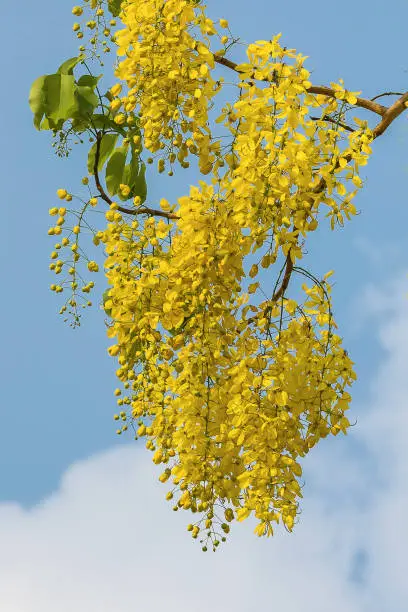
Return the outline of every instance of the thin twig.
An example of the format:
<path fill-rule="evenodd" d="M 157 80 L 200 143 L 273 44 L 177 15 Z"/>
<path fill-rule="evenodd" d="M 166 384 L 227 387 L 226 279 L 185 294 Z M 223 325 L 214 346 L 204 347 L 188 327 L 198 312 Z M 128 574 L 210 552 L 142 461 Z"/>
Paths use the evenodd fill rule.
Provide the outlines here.
<path fill-rule="evenodd" d="M 391 107 L 387 108 L 387 112 L 383 116 L 381 121 L 377 125 L 372 132 L 373 136 L 373 140 L 381 136 L 393 121 L 407 108 L 406 104 L 408 101 L 408 92 L 401 96 Z M 318 193 L 324 190 L 326 183 L 325 179 L 322 177 L 318 184 L 314 189 L 314 193 Z M 352 156 L 350 153 L 343 158 L 348 162 L 352 160 Z M 337 160 L 334 170 L 339 167 L 339 160 Z"/>
<path fill-rule="evenodd" d="M 289 283 L 293 269 L 293 262 L 290 255 L 290 249 L 286 258 L 284 277 L 283 277 L 281 285 L 273 295 L 272 298 L 272 302 L 278 301 L 282 297 L 283 297 L 286 290 L 289 284 Z"/>
<path fill-rule="evenodd" d="M 395 95 L 402 96 L 403 94 L 403 92 L 385 92 L 381 94 L 379 94 L 370 99 L 373 101 L 379 98 L 384 96 Z"/>
<path fill-rule="evenodd" d="M 103 132 L 96 132 L 96 145 L 95 158 L 93 170 L 94 177 L 96 186 L 103 200 L 110 205 L 114 203 L 113 202 L 106 193 L 100 181 L 99 176 L 98 168 L 100 153 L 100 148 Z M 179 219 L 180 217 L 172 213 L 154 209 L 144 206 L 133 209 L 129 209 L 117 204 L 117 210 L 125 214 L 132 215 L 147 214 L 151 216 L 157 216 L 169 219 Z"/>
<path fill-rule="evenodd" d="M 330 122 L 335 124 L 350 132 L 354 132 L 355 130 L 349 126 L 327 115 L 322 116 L 324 117 L 319 117 L 311 116 L 310 119 L 317 121 L 321 121 L 321 120 Z"/>

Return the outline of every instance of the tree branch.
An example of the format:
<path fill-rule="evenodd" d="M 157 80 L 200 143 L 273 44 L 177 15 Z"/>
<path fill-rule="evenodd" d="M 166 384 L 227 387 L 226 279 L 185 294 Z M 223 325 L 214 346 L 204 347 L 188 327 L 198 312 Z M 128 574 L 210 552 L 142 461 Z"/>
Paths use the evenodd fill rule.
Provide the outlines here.
<path fill-rule="evenodd" d="M 396 94 L 389 92 L 375 97 L 370 100 L 358 97 L 354 106 L 364 108 L 373 112 L 381 116 L 382 118 L 373 131 L 374 139 L 381 135 L 385 131 L 395 118 L 399 116 L 406 108 L 405 102 L 408 102 L 408 93 L 402 94 Z M 293 269 L 293 263 L 291 259 L 289 250 L 286 261 L 284 277 L 280 286 L 272 297 L 272 301 L 276 301 L 284 295 L 289 283 Z M 308 93 L 336 98 L 336 90 L 325 86 L 312 86 L 307 89 Z M 384 95 L 402 95 L 391 107 L 386 107 L 375 102 L 375 99 Z M 238 64 L 224 57 L 214 54 L 214 60 L 219 64 L 227 67 L 239 73 Z M 324 190 L 326 183 L 325 179 L 321 178 L 318 185 L 313 189 L 314 193 L 318 193 Z M 355 130 L 344 124 L 340 126 L 349 131 Z M 256 80 L 254 72 L 249 78 Z M 271 82 L 270 78 L 260 80 L 266 82 Z M 323 119 L 331 121 L 331 117 L 325 116 Z M 347 160 L 351 161 L 351 155 L 347 155 Z M 338 161 L 335 167 L 336 168 L 340 165 Z"/>
<path fill-rule="evenodd" d="M 383 116 L 387 112 L 388 108 L 371 100 L 358 97 L 355 105 L 369 110 L 381 116 Z M 325 86 L 312 86 L 307 89 L 308 93 L 319 95 L 323 95 L 334 98 L 336 97 L 336 90 Z M 213 54 L 214 59 L 218 64 L 223 65 L 239 73 L 242 72 L 237 69 L 238 64 L 224 57 Z M 271 82 L 267 79 L 259 79 L 264 82 Z M 256 80 L 254 73 L 249 77 Z"/>
<path fill-rule="evenodd" d="M 373 139 L 375 139 L 383 134 L 392 122 L 407 108 L 406 104 L 408 101 L 408 92 L 400 97 L 392 106 L 388 108 L 382 119 L 373 130 Z M 326 187 L 326 181 L 322 177 L 318 184 L 314 189 L 314 193 L 319 193 Z M 351 153 L 344 157 L 349 162 L 352 158 Z M 339 166 L 339 162 L 338 160 L 334 168 L 336 170 Z"/>
<path fill-rule="evenodd" d="M 382 118 L 373 131 L 374 139 L 381 135 L 388 127 L 406 108 L 405 102 L 408 102 L 408 92 L 404 94 L 399 94 L 391 92 L 387 92 L 374 97 L 370 100 L 364 98 L 358 97 L 354 106 L 364 108 L 381 116 Z M 280 286 L 271 298 L 274 303 L 283 296 L 289 284 L 294 265 L 290 256 L 290 249 L 286 258 L 284 277 Z M 171 219 L 180 219 L 177 215 L 163 211 L 152 209 L 148 207 L 140 207 L 136 209 L 128 209 L 121 206 L 117 206 L 119 211 L 129 215 L 148 214 L 152 216 L 159 216 Z M 107 195 L 100 182 L 98 171 L 98 167 L 100 151 L 100 145 L 103 134 L 97 131 L 97 141 L 94 168 L 93 168 L 96 186 L 103 200 L 110 205 L 112 201 Z M 325 86 L 311 86 L 305 90 L 312 94 L 336 98 L 336 90 Z M 214 54 L 214 60 L 219 64 L 227 67 L 238 73 L 242 72 L 237 68 L 238 64 L 224 57 Z M 387 95 L 402 95 L 392 106 L 387 107 L 375 102 L 375 99 Z M 324 190 L 326 182 L 323 177 L 314 189 L 314 193 L 318 193 Z M 355 130 L 344 124 L 340 126 L 349 131 Z M 328 121 L 332 121 L 330 117 L 326 116 L 322 118 Z M 264 82 L 271 82 L 271 79 L 260 79 Z M 253 73 L 250 78 L 255 80 L 255 76 Z M 351 161 L 351 154 L 346 158 Z M 337 161 L 336 168 L 340 165 Z M 310 117 L 314 120 L 316 117 Z"/>
<path fill-rule="evenodd" d="M 354 132 L 355 130 L 349 126 L 333 118 L 328 115 L 324 115 L 324 116 L 320 118 L 321 117 L 310 116 L 311 119 L 317 121 L 325 121 L 330 122 L 341 127 L 346 130 L 350 132 Z"/>
<path fill-rule="evenodd" d="M 365 99 L 366 98 L 357 97 L 357 100 L 354 106 L 362 107 L 375 113 L 382 116 L 386 113 L 387 109 L 388 108 L 371 100 Z M 329 97 L 336 98 L 336 90 L 325 86 L 312 86 L 307 89 L 308 93 L 311 93 L 319 95 L 324 95 Z"/>
<path fill-rule="evenodd" d="M 289 284 L 289 283 L 293 269 L 293 262 L 290 256 L 290 249 L 286 258 L 284 277 L 283 277 L 281 285 L 273 295 L 271 299 L 272 303 L 278 301 L 284 294 Z"/>
<path fill-rule="evenodd" d="M 102 132 L 97 132 L 96 137 L 96 144 L 95 159 L 93 168 L 93 172 L 96 186 L 102 198 L 107 204 L 111 205 L 113 202 L 106 193 L 100 181 L 99 176 L 98 168 L 100 153 L 100 147 L 103 134 Z M 120 205 L 117 205 L 117 210 L 125 214 L 132 215 L 147 214 L 151 216 L 157 216 L 169 219 L 179 219 L 180 217 L 172 213 L 167 212 L 150 208 L 145 206 L 132 209 L 126 208 Z"/>
<path fill-rule="evenodd" d="M 403 111 L 407 109 L 406 103 L 408 102 L 408 92 L 400 97 L 392 106 L 388 108 L 382 119 L 378 125 L 374 128 L 373 132 L 374 138 L 376 138 L 384 133 L 384 132 L 388 127 Z"/>
<path fill-rule="evenodd" d="M 103 188 L 100 182 L 98 168 L 99 161 L 100 155 L 100 151 L 101 141 L 104 133 L 98 131 L 96 134 L 96 147 L 94 163 L 93 169 L 93 173 L 95 181 L 96 186 L 102 198 L 107 204 L 111 205 L 113 202 L 106 193 Z"/>

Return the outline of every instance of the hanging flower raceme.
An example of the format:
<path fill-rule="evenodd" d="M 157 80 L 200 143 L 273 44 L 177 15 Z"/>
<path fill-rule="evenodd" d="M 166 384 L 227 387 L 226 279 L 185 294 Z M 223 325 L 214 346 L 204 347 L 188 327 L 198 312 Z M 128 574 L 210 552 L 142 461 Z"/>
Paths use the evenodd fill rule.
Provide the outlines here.
<path fill-rule="evenodd" d="M 345 390 L 354 378 L 351 361 L 341 347 L 340 337 L 334 335 L 328 283 L 304 288 L 307 297 L 301 309 L 294 299 L 248 306 L 248 294 L 243 293 L 244 261 L 254 244 L 254 238 L 244 235 L 232 212 L 233 199 L 225 200 L 214 192 L 214 187 L 201 181 L 201 188 L 191 187 L 190 195 L 179 199 L 179 219 L 170 244 L 166 243 L 172 226 L 149 218 L 141 228 L 135 221 L 130 227 L 117 212 L 116 220 L 101 236 L 107 252 L 106 268 L 110 289 L 106 306 L 113 321 L 108 335 L 117 340 L 109 352 L 119 358 L 118 376 L 129 392 L 117 402 L 128 407 L 126 420 L 135 424 L 136 436 L 147 438 L 146 447 L 154 452 L 153 462 L 167 466 L 159 479 L 163 482 L 174 480 L 168 497 L 176 502 L 175 509 L 182 508 L 201 514 L 191 531 L 195 538 L 201 533 L 214 544 L 226 536 L 231 519 L 242 520 L 253 513 L 259 522 L 257 534 L 272 534 L 274 522 L 282 520 L 289 530 L 293 527 L 301 494 L 299 457 L 303 457 L 321 437 L 345 431 L 349 424 L 345 416 L 350 397 Z"/>
<path fill-rule="evenodd" d="M 355 103 L 356 95 L 333 83 L 336 98 L 310 93 L 309 73 L 304 67 L 305 57 L 280 45 L 279 36 L 247 46 L 247 62 L 236 66 L 238 100 L 223 107 L 216 123 L 223 125 L 231 142 L 222 149 L 220 136 L 214 137 L 210 128 L 209 111 L 223 80 L 213 78 L 217 57 L 210 49 L 211 37 L 219 33 L 200 3 L 183 0 L 126 0 L 121 11 L 122 29 L 115 35 L 121 59 L 115 72 L 119 81 L 110 89 L 110 110 L 121 129 L 133 125 L 137 114 L 141 132 L 133 136 L 133 143 L 154 153 L 164 151 L 157 168 L 161 174 L 167 161 L 186 167 L 189 153 L 197 156 L 200 173 L 210 175 L 208 183 L 202 180 L 173 206 L 162 198 L 159 218 L 171 211 L 168 219 L 149 217 L 130 221 L 114 202 L 106 215 L 106 228 L 96 234 L 106 250 L 105 270 L 109 287 L 103 304 L 109 319 L 110 355 L 118 359 L 117 375 L 123 388 L 115 391 L 123 424 L 118 434 L 132 425 L 137 438 L 145 438 L 155 463 L 164 465 L 160 480 L 171 485 L 166 498 L 198 518 L 187 527 L 194 537 L 216 548 L 230 530 L 231 521 L 255 516 L 257 535 L 272 535 L 275 523 L 281 521 L 291 531 L 296 521 L 302 484 L 301 460 L 322 437 L 348 431 L 349 387 L 355 378 L 352 364 L 335 330 L 328 279 L 319 280 L 299 266 L 307 233 L 317 230 L 322 205 L 333 228 L 357 212 L 352 201 L 362 184 L 358 169 L 366 163 L 373 135 L 362 121 L 355 130 L 347 130 L 342 121 L 346 107 Z M 312 286 L 302 285 L 302 298 L 288 298 L 290 280 L 299 275 L 312 280 Z M 122 200 L 131 192 L 124 179 L 119 186 Z"/>
<path fill-rule="evenodd" d="M 124 5 L 121 19 L 126 27 L 117 34 L 118 54 L 127 56 L 119 64 L 115 75 L 127 84 L 130 90 L 121 100 L 124 109 L 129 112 L 140 106 L 140 123 L 144 130 L 144 146 L 153 152 L 163 149 L 168 143 L 172 152 L 176 148 L 178 161 L 186 167 L 186 159 L 190 152 L 200 157 L 200 168 L 208 172 L 214 160 L 213 150 L 218 149 L 211 141 L 211 135 L 208 126 L 208 107 L 210 101 L 221 88 L 211 77 L 211 70 L 214 66 L 214 59 L 207 43 L 199 41 L 194 37 L 194 30 L 203 32 L 207 38 L 216 33 L 214 25 L 202 12 L 196 16 L 194 6 L 186 1 L 174 0 L 143 0 L 136 2 L 129 2 Z M 191 138 L 183 135 L 191 133 Z"/>

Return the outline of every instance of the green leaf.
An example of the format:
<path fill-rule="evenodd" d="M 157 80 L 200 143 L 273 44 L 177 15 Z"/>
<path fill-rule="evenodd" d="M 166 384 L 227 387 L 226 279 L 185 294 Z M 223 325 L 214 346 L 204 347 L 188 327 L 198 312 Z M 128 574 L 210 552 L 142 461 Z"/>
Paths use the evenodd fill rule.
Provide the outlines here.
<path fill-rule="evenodd" d="M 104 134 L 101 139 L 99 159 L 98 166 L 98 172 L 102 169 L 106 161 L 111 154 L 116 144 L 119 134 Z M 89 152 L 88 157 L 88 172 L 93 173 L 95 161 L 96 147 L 96 143 L 94 143 Z"/>
<path fill-rule="evenodd" d="M 91 125 L 97 129 L 107 130 L 112 131 L 123 136 L 124 138 L 128 136 L 127 130 L 121 127 L 122 126 L 117 125 L 109 115 L 105 115 L 97 113 L 92 115 L 92 121 L 90 121 Z"/>
<path fill-rule="evenodd" d="M 72 119 L 72 126 L 75 131 L 79 134 L 86 131 L 90 126 L 90 121 L 89 116 L 82 116 L 78 113 L 79 114 L 75 113 Z"/>
<path fill-rule="evenodd" d="M 73 75 L 63 74 L 55 74 L 46 76 L 44 87 L 46 102 L 46 109 L 45 113 L 51 124 L 57 125 L 71 117 L 77 108 L 77 101 L 75 95 L 75 81 Z"/>
<path fill-rule="evenodd" d="M 92 114 L 94 109 L 98 106 L 99 100 L 97 96 L 91 87 L 83 86 L 76 86 L 75 91 L 79 115 L 88 116 Z"/>
<path fill-rule="evenodd" d="M 113 120 L 107 115 L 106 115 L 98 113 L 92 116 L 92 125 L 97 129 L 103 129 L 101 130 L 112 128 L 116 131 L 119 126 L 116 125 Z"/>
<path fill-rule="evenodd" d="M 98 106 L 99 99 L 93 90 L 102 76 L 82 75 L 76 84 L 74 78 L 73 71 L 76 65 L 85 59 L 83 54 L 65 61 L 58 69 L 57 73 L 40 77 L 34 81 L 29 94 L 29 104 L 34 116 L 34 124 L 37 129 L 61 129 L 66 119 L 83 119 L 76 124 L 86 130 L 83 120 L 93 113 L 94 109 Z M 44 114 L 47 120 L 43 120 Z"/>
<path fill-rule="evenodd" d="M 139 156 L 135 151 L 133 146 L 132 148 L 132 154 L 130 163 L 125 166 L 122 178 L 122 183 L 128 185 L 130 188 L 130 192 L 127 196 L 123 196 L 119 193 L 119 198 L 123 201 L 127 200 L 135 195 L 135 185 L 139 172 Z"/>
<path fill-rule="evenodd" d="M 127 130 L 123 128 L 115 123 L 112 118 L 108 115 L 97 113 L 92 115 L 90 123 L 94 128 L 99 129 L 106 131 L 114 132 L 123 136 L 124 138 L 128 136 Z"/>
<path fill-rule="evenodd" d="M 144 162 L 142 161 L 139 167 L 139 171 L 137 176 L 134 182 L 132 192 L 133 197 L 138 196 L 141 198 L 141 203 L 145 202 L 147 195 L 147 185 L 145 176 L 146 166 Z"/>
<path fill-rule="evenodd" d="M 77 82 L 77 85 L 95 88 L 102 75 L 98 76 L 98 77 L 91 75 L 85 74 L 80 77 Z"/>
<path fill-rule="evenodd" d="M 122 0 L 108 0 L 108 8 L 111 13 L 115 18 L 119 15 L 121 8 Z"/>
<path fill-rule="evenodd" d="M 29 94 L 29 105 L 34 115 L 34 124 L 37 130 L 41 130 L 40 124 L 46 110 L 46 96 L 44 88 L 47 76 L 41 76 L 35 80 L 31 87 Z"/>
<path fill-rule="evenodd" d="M 67 60 L 58 68 L 57 72 L 58 74 L 73 75 L 73 70 L 76 65 L 84 59 L 84 55 L 79 55 L 79 56 L 71 58 Z"/>
<path fill-rule="evenodd" d="M 110 195 L 113 196 L 118 193 L 119 186 L 123 181 L 123 177 L 127 154 L 128 145 L 126 145 L 116 149 L 109 158 L 106 169 L 106 184 Z"/>
<path fill-rule="evenodd" d="M 42 121 L 39 129 L 42 130 L 49 130 L 53 129 L 47 117 L 44 117 Z"/>

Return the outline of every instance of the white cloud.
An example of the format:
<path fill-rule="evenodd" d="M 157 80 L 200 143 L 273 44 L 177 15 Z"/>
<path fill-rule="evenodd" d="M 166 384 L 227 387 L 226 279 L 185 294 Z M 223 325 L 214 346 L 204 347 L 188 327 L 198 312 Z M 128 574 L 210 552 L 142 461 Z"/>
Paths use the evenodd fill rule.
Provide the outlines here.
<path fill-rule="evenodd" d="M 399 277 L 390 281 L 382 291 L 370 286 L 366 292 L 366 303 L 371 305 L 371 311 L 381 320 L 379 333 L 380 343 L 385 355 L 383 362 L 371 385 L 371 408 L 363 413 L 359 425 L 359 437 L 375 458 L 377 471 L 377 493 L 366 515 L 364 525 L 364 537 L 370 561 L 369 581 L 367 586 L 379 610 L 406 610 L 408 599 L 405 552 L 408 545 L 408 525 L 406 514 L 408 503 L 408 300 L 407 295 L 408 279 L 406 272 Z"/>
<path fill-rule="evenodd" d="M 325 442 L 306 462 L 306 482 L 301 520 L 293 534 L 281 531 L 270 540 L 256 539 L 248 522 L 235 527 L 228 542 L 215 553 L 203 553 L 185 530 L 190 515 L 184 512 L 174 513 L 164 498 L 166 487 L 154 481 L 155 470 L 147 451 L 130 446 L 110 451 L 75 464 L 64 474 L 59 489 L 37 506 L 27 511 L 14 504 L 0 504 L 0 603 L 5 612 L 90 612 L 177 611 L 252 612 L 258 610 L 283 609 L 287 612 L 378 612 L 406 610 L 408 595 L 404 558 L 408 540 L 405 512 L 407 507 L 408 425 L 408 300 L 395 297 L 407 294 L 407 276 L 376 296 L 379 338 L 384 354 L 382 365 L 374 375 L 367 408 L 360 411 L 358 425 L 349 441 L 340 437 Z M 373 302 L 373 290 L 365 298 Z"/>
<path fill-rule="evenodd" d="M 258 541 L 247 524 L 234 529 L 230 542 L 215 554 L 204 554 L 184 529 L 189 516 L 175 514 L 163 499 L 164 487 L 153 482 L 151 465 L 141 450 L 128 448 L 108 452 L 72 466 L 65 475 L 57 493 L 26 513 L 15 507 L 4 505 L 0 513 L 0 537 L 2 544 L 0 555 L 0 600 L 6 612 L 91 612 L 123 612 L 137 610 L 167 610 L 192 609 L 196 611 L 233 609 L 248 612 L 261 604 L 285 602 L 285 610 L 298 610 L 303 601 L 316 601 L 315 610 L 326 610 L 327 598 L 334 599 L 332 610 L 357 610 L 346 582 L 348 551 L 328 520 L 322 516 L 318 505 L 312 503 L 296 535 L 282 534 L 268 541 Z"/>
<path fill-rule="evenodd" d="M 398 265 L 403 255 L 403 251 L 402 244 L 395 241 L 382 241 L 380 247 L 376 241 L 367 237 L 363 234 L 359 234 L 353 238 L 353 245 L 356 250 L 366 258 L 370 265 L 376 266 L 377 271 L 385 272 L 390 265 Z"/>

